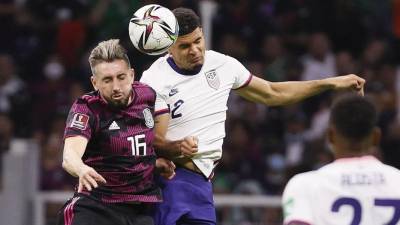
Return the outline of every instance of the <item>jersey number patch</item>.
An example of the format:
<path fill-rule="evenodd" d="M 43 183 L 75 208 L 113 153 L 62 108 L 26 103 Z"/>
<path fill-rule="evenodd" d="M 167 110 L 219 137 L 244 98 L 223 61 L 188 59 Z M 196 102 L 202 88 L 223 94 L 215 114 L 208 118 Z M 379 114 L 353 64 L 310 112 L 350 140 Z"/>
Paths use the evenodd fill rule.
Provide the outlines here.
<path fill-rule="evenodd" d="M 332 212 L 336 212 L 337 213 L 341 207 L 342 206 L 346 205 L 352 207 L 354 212 L 353 214 L 353 218 L 350 224 L 351 225 L 359 225 L 361 221 L 362 215 L 362 208 L 360 203 L 357 199 L 353 198 L 345 197 L 341 197 L 343 198 L 338 198 L 333 204 L 331 210 Z M 374 201 L 374 205 L 378 207 L 390 207 L 394 208 L 394 212 L 391 220 L 384 224 L 387 225 L 397 225 L 400 219 L 400 200 L 398 199 L 375 199 Z"/>
<path fill-rule="evenodd" d="M 146 145 L 147 147 L 145 140 L 145 134 L 139 134 L 141 135 L 132 136 L 127 138 L 127 140 L 131 143 L 132 155 L 137 156 L 146 156 Z"/>

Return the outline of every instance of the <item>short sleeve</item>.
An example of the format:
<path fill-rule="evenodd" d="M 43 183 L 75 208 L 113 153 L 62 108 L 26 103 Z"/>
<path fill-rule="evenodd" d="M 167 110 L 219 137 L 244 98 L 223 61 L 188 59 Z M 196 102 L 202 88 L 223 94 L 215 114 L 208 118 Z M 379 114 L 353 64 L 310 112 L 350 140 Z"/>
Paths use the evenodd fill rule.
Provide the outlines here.
<path fill-rule="evenodd" d="M 147 84 L 149 86 L 154 89 L 156 93 L 155 110 L 154 115 L 157 116 L 165 113 L 169 113 L 169 108 L 166 100 L 166 96 L 162 95 L 156 82 L 158 81 L 154 79 L 150 79 L 151 75 L 151 73 L 147 71 L 145 71 L 142 76 L 140 80 L 140 82 Z"/>
<path fill-rule="evenodd" d="M 246 69 L 244 65 L 234 58 L 228 56 L 229 58 L 229 67 L 232 72 L 233 73 L 235 78 L 234 83 L 232 87 L 233 90 L 239 89 L 248 85 L 250 82 L 252 78 L 252 74 Z"/>
<path fill-rule="evenodd" d="M 155 110 L 155 111 L 154 115 L 157 116 L 165 113 L 169 113 L 170 111 L 167 103 L 165 97 L 160 94 L 157 91 L 156 93 Z"/>
<path fill-rule="evenodd" d="M 297 175 L 290 180 L 286 186 L 282 198 L 282 205 L 284 217 L 284 224 L 287 225 L 294 221 L 299 224 L 307 225 L 308 224 L 312 224 L 313 220 L 311 204 L 312 199 L 310 197 L 310 189 L 306 182 L 304 182 L 304 176 L 300 175 Z"/>
<path fill-rule="evenodd" d="M 83 136 L 89 140 L 92 136 L 93 131 L 95 128 L 95 116 L 89 108 L 86 103 L 79 99 L 72 106 L 70 110 L 69 114 L 67 118 L 66 125 L 64 133 L 64 139 L 69 137 L 76 136 Z"/>

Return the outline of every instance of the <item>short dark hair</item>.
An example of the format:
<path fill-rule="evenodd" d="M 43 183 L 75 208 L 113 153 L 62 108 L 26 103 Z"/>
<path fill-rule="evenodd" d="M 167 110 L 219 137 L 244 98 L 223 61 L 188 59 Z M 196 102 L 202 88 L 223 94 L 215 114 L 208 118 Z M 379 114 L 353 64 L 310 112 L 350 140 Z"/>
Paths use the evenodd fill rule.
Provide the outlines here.
<path fill-rule="evenodd" d="M 332 107 L 330 121 L 331 125 L 335 127 L 338 132 L 346 138 L 353 141 L 358 141 L 362 140 L 368 136 L 373 130 L 377 123 L 377 112 L 372 102 L 366 98 L 353 94 L 348 94 L 343 96 L 342 96 L 335 101 Z"/>
<path fill-rule="evenodd" d="M 194 31 L 196 28 L 201 27 L 201 24 L 199 16 L 191 9 L 187 8 L 186 8 L 181 7 L 177 8 L 172 11 L 176 18 L 178 22 L 179 28 L 179 36 L 185 35 L 190 33 Z"/>

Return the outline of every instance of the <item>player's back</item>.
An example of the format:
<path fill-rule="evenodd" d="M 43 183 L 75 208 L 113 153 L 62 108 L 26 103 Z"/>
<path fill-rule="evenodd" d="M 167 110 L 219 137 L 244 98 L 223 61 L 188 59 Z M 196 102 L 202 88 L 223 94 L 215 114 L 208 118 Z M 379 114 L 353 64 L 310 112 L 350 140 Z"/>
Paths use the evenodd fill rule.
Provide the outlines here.
<path fill-rule="evenodd" d="M 283 201 L 285 212 L 285 223 L 294 220 L 299 220 L 310 224 L 333 225 L 355 225 L 359 224 L 364 225 L 379 225 L 390 224 L 388 225 L 400 224 L 400 189 L 398 188 L 400 184 L 400 171 L 382 163 L 373 157 L 369 156 L 365 156 L 360 158 L 339 159 L 332 163 L 319 169 L 319 170 L 297 175 L 291 179 L 287 186 L 283 197 Z"/>

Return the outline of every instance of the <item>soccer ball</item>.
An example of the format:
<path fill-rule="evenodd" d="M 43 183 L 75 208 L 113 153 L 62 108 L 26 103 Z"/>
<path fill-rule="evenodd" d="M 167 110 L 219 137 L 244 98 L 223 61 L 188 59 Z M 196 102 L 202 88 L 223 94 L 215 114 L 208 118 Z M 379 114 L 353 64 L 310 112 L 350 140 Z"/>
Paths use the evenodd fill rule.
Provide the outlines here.
<path fill-rule="evenodd" d="M 135 12 L 130 21 L 129 26 L 129 36 L 135 48 L 144 53 L 150 55 L 159 55 L 165 53 L 172 44 L 174 44 L 178 36 L 179 28 L 178 23 L 173 13 L 168 9 L 162 6 L 154 4 L 150 4 L 142 7 Z"/>

